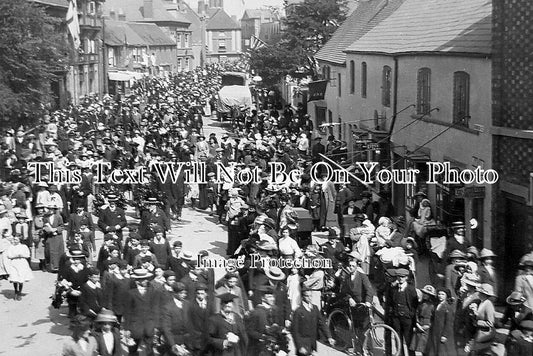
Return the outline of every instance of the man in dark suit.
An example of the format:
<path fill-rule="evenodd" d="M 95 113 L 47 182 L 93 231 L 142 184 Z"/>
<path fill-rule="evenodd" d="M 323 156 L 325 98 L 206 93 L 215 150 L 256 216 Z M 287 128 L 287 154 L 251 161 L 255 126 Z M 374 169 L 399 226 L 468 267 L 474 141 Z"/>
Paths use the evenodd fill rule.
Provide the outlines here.
<path fill-rule="evenodd" d="M 82 314 L 92 319 L 96 318 L 96 317 L 102 308 L 104 299 L 102 289 L 100 283 L 100 271 L 95 268 L 88 268 L 87 271 L 88 277 L 88 281 L 80 287 L 81 295 L 79 301 L 79 306 Z"/>
<path fill-rule="evenodd" d="M 303 355 L 311 355 L 317 348 L 317 341 L 319 336 L 319 332 L 328 338 L 328 342 L 333 346 L 335 342 L 330 333 L 320 312 L 316 306 L 312 304 L 311 296 L 311 292 L 307 287 L 303 287 L 301 292 L 302 294 L 302 304 L 296 310 L 293 315 L 292 334 L 295 345 L 295 349 L 298 356 Z"/>
<path fill-rule="evenodd" d="M 213 356 L 242 356 L 246 355 L 246 348 L 248 339 L 244 323 L 242 319 L 237 313 L 233 312 L 233 301 L 239 297 L 230 293 L 224 293 L 219 296 L 221 308 L 220 312 L 211 317 L 209 323 L 209 344 L 214 348 Z"/>
<path fill-rule="evenodd" d="M 190 267 L 189 263 L 193 258 L 192 253 L 188 253 L 187 259 L 184 259 L 182 255 L 182 241 L 173 241 L 173 255 L 169 259 L 169 268 L 174 272 L 176 276 L 176 280 L 179 281 L 189 273 Z"/>
<path fill-rule="evenodd" d="M 135 280 L 136 286 L 128 292 L 124 318 L 125 318 L 124 327 L 126 331 L 126 336 L 134 340 L 132 345 L 128 347 L 130 355 L 138 355 L 138 348 L 141 342 L 145 342 L 148 356 L 153 356 L 152 341 L 155 328 L 159 327 L 160 293 L 148 284 L 148 279 L 152 277 L 151 273 L 144 269 L 135 269 L 130 277 Z"/>
<path fill-rule="evenodd" d="M 213 306 L 208 304 L 207 285 L 198 282 L 195 289 L 195 297 L 192 299 L 189 311 L 189 317 L 190 323 L 189 327 L 191 335 L 191 347 L 193 355 L 198 356 L 207 355 L 209 351 L 208 348 L 208 342 L 209 336 L 208 332 L 209 328 L 209 319 L 212 314 L 212 310 Z"/>
<path fill-rule="evenodd" d="M 274 287 L 267 285 L 259 289 L 262 293 L 261 304 L 258 304 L 254 310 L 250 313 L 247 328 L 249 340 L 248 351 L 247 355 L 256 355 L 266 351 L 268 341 L 272 339 L 283 351 L 288 352 L 288 344 L 286 338 L 281 332 L 284 325 L 284 319 L 279 312 L 276 302 Z"/>
<path fill-rule="evenodd" d="M 312 147 L 312 162 L 315 163 L 322 161 L 322 156 L 321 158 L 320 154 L 325 154 L 326 150 L 325 146 L 321 143 L 321 136 L 314 138 L 315 142 L 315 143 Z"/>
<path fill-rule="evenodd" d="M 354 323 L 354 328 L 356 335 L 362 343 L 364 336 L 364 331 L 368 328 L 369 320 L 368 308 L 372 308 L 372 300 L 374 296 L 374 290 L 367 276 L 361 268 L 360 265 L 362 261 L 361 255 L 357 251 L 352 251 L 348 256 L 348 270 L 350 274 L 344 273 L 340 279 L 340 295 L 349 296 L 348 300 L 350 309 L 351 317 Z M 364 307 L 361 303 L 365 303 Z"/>
<path fill-rule="evenodd" d="M 162 332 L 167 342 L 167 346 L 175 353 L 179 355 L 178 351 L 191 350 L 190 334 L 189 330 L 190 326 L 189 313 L 190 304 L 185 299 L 187 292 L 185 284 L 178 282 L 172 284 L 172 296 L 163 306 L 161 318 L 161 324 Z"/>
<path fill-rule="evenodd" d="M 386 293 L 385 315 L 388 323 L 400 336 L 401 344 L 410 345 L 412 336 L 418 302 L 418 298 L 415 287 L 407 282 L 409 271 L 405 269 L 396 269 L 395 274 L 397 279 L 397 283 L 391 286 Z M 405 354 L 402 346 L 401 355 Z M 410 351 L 410 355 L 414 355 L 414 351 Z"/>
<path fill-rule="evenodd" d="M 156 235 L 152 229 L 155 226 L 160 226 L 163 230 L 165 238 L 166 236 L 166 232 L 170 231 L 170 221 L 166 213 L 156 205 L 160 203 L 154 198 L 148 198 L 147 205 L 148 203 L 148 210 L 144 210 L 141 214 L 141 219 L 139 227 L 139 233 L 143 239 L 151 240 Z"/>
<path fill-rule="evenodd" d="M 128 294 L 132 286 L 132 281 L 129 277 L 127 261 L 123 260 L 119 260 L 117 263 L 115 268 L 110 268 L 113 266 L 111 262 L 109 272 L 107 275 L 106 281 L 103 286 L 104 300 L 104 306 L 105 308 L 114 312 L 119 322 L 122 320 L 122 316 L 126 313 L 126 306 Z"/>
<path fill-rule="evenodd" d="M 122 356 L 123 354 L 120 332 L 117 318 L 112 311 L 106 310 L 102 310 L 97 316 L 94 322 L 96 327 L 94 334 L 97 344 L 97 348 L 99 356 Z"/>
<path fill-rule="evenodd" d="M 101 212 L 100 217 L 98 221 L 98 225 L 102 232 L 107 233 L 114 232 L 118 237 L 118 247 L 122 250 L 122 229 L 127 226 L 126 216 L 124 210 L 116 206 L 116 202 L 118 201 L 118 196 L 109 194 L 108 198 L 109 206 Z"/>
<path fill-rule="evenodd" d="M 80 288 L 88 281 L 88 272 L 84 265 L 85 256 L 81 250 L 71 250 L 67 255 L 70 260 L 70 265 L 59 271 L 58 279 L 62 284 L 71 283 L 70 287 L 67 292 L 67 300 L 69 308 L 69 317 L 74 317 L 78 312 L 78 308 L 79 298 L 81 294 Z"/>

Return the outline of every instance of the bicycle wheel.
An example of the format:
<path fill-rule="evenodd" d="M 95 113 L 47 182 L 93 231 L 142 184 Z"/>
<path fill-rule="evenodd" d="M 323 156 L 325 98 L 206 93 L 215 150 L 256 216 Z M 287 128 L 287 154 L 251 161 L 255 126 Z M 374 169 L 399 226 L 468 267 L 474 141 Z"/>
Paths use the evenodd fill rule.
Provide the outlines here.
<path fill-rule="evenodd" d="M 352 343 L 353 333 L 352 324 L 347 314 L 338 308 L 329 314 L 327 321 L 327 326 L 331 333 L 332 337 L 335 341 L 335 347 L 342 350 L 346 350 L 352 347 Z"/>
<path fill-rule="evenodd" d="M 385 324 L 375 324 L 368 329 L 365 333 L 363 348 L 364 356 L 398 356 L 400 353 L 403 346 L 397 332 L 389 326 Z"/>

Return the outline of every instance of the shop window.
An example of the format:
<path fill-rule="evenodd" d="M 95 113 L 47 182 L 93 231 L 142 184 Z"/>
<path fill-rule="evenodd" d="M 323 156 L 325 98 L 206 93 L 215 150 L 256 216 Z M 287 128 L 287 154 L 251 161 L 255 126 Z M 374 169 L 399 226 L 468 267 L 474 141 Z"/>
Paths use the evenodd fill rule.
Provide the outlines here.
<path fill-rule="evenodd" d="M 176 37 L 177 47 L 178 48 L 182 48 L 182 35 L 181 33 L 177 33 Z"/>

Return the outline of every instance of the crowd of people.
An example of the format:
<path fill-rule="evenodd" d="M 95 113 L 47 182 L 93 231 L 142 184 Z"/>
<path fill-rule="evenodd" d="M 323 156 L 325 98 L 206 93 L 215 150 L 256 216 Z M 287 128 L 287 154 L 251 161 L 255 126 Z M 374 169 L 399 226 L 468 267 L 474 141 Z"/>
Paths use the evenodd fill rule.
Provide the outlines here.
<path fill-rule="evenodd" d="M 85 97 L 80 104 L 48 114 L 38 126 L 6 129 L 0 148 L 0 233 L 0 275 L 13 283 L 15 301 L 21 301 L 23 284 L 34 277 L 28 261 L 40 261 L 35 267 L 58 275 L 53 305 L 59 309 L 66 298 L 73 331 L 72 339 L 64 345 L 63 355 L 122 355 L 124 344 L 130 355 L 138 355 L 141 345 L 147 354 L 235 356 L 288 353 L 291 338 L 297 355 L 312 355 L 320 338 L 334 346 L 336 340 L 325 322 L 331 305 L 343 302 L 352 315 L 356 334 L 361 337 L 368 324 L 370 309 L 384 308 L 384 321 L 395 329 L 410 354 L 439 355 L 500 355 L 504 349 L 510 356 L 533 353 L 533 256 L 527 254 L 520 263 L 523 273 L 516 277 L 516 289 L 507 299 L 503 318 L 497 319 L 494 304 L 498 279 L 493 251 L 472 247 L 465 235 L 465 222 L 457 222 L 437 237 L 430 232 L 435 223 L 426 194 L 420 191 L 408 219 L 395 211 L 389 191 L 374 192 L 352 180 L 344 184 L 333 184 L 322 171 L 318 182 L 311 179 L 309 168 L 327 155 L 343 166 L 348 159 L 346 145 L 329 135 L 323 144 L 303 106 L 258 105 L 254 108 L 235 108 L 232 132 L 204 137 L 203 122 L 205 115 L 217 109 L 214 100 L 223 70 L 243 70 L 242 64 L 208 64 L 206 68 L 137 82 L 128 98 Z M 180 223 L 184 207 L 208 212 L 219 224 L 227 226 L 227 257 L 244 260 L 244 268 L 229 266 L 220 280 L 202 263 L 213 257 L 206 251 L 191 253 L 192 240 L 171 240 L 172 223 Z M 144 184 L 114 184 L 106 180 L 113 169 L 151 168 L 156 163 L 174 164 L 193 161 L 206 163 L 208 182 L 187 183 L 184 169 L 173 183 L 152 173 Z M 215 181 L 215 168 L 216 164 L 235 165 L 238 171 L 260 168 L 262 181 L 244 184 Z M 270 182 L 268 162 L 275 161 L 302 172 L 298 181 L 283 185 Z M 315 262 L 306 268 L 281 268 L 267 263 L 271 260 L 295 261 L 304 259 Z M 62 182 L 60 171 L 81 171 L 80 183 Z M 36 180 L 36 168 L 28 162 L 53 162 L 55 170 L 41 166 L 42 180 Z M 429 264 L 431 283 L 421 286 L 419 271 Z M 110 162 L 100 185 L 95 163 Z M 102 231 L 104 243 L 98 250 L 94 232 Z M 495 329 L 506 324 L 511 332 L 503 338 Z M 266 264 L 252 268 L 253 256 Z M 140 223 L 131 223 L 130 212 Z M 324 240 L 310 239 L 311 232 Z"/>

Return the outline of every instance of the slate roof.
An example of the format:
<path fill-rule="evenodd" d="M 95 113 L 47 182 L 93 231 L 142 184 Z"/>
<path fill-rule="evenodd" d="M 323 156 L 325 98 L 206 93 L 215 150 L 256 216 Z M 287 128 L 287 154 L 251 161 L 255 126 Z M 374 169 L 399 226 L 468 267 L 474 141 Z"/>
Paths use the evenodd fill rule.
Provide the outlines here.
<path fill-rule="evenodd" d="M 129 26 L 146 44 L 156 46 L 175 46 L 176 42 L 166 35 L 156 24 L 146 23 L 128 23 Z"/>
<path fill-rule="evenodd" d="M 222 9 L 208 9 L 207 13 L 209 17 L 206 27 L 207 30 L 240 30 L 240 26 Z"/>
<path fill-rule="evenodd" d="M 68 8 L 69 5 L 67 0 L 30 0 L 33 2 L 37 3 L 51 6 L 64 8 Z"/>
<path fill-rule="evenodd" d="M 243 20 L 250 19 L 256 19 L 271 18 L 273 22 L 278 20 L 278 16 L 274 13 L 271 11 L 267 9 L 246 9 L 243 14 L 242 18 Z"/>
<path fill-rule="evenodd" d="M 359 4 L 335 32 L 328 42 L 314 55 L 317 60 L 325 61 L 341 65 L 345 63 L 346 55 L 343 51 L 355 41 L 363 36 L 374 27 L 393 13 L 405 0 L 369 0 L 367 1 L 360 1 Z"/>
<path fill-rule="evenodd" d="M 103 3 L 105 15 L 109 15 L 111 9 L 113 10 L 118 14 L 121 9 L 126 16 L 126 21 L 143 22 L 170 22 L 191 23 L 185 17 L 180 14 L 174 16 L 166 11 L 166 4 L 159 0 L 152 0 L 153 13 L 153 17 L 149 18 L 144 18 L 144 0 L 107 0 Z"/>
<path fill-rule="evenodd" d="M 105 43 L 110 46 L 122 46 L 126 44 L 134 46 L 146 46 L 147 44 L 129 25 L 129 23 L 120 21 L 113 21 L 107 20 L 106 23 L 105 39 Z"/>
<path fill-rule="evenodd" d="M 450 53 L 491 54 L 492 6 L 492 0 L 407 0 L 389 17 L 385 19 L 370 31 L 346 48 L 346 52 L 384 53 L 389 54 L 441 52 Z"/>

